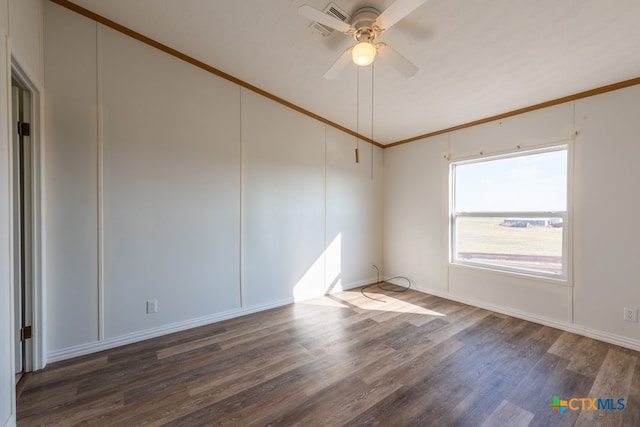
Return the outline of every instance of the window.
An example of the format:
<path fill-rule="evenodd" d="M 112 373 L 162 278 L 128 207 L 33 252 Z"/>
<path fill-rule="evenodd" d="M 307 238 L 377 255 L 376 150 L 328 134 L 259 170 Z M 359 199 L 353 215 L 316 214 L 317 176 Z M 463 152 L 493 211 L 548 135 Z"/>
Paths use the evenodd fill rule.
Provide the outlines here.
<path fill-rule="evenodd" d="M 456 263 L 563 279 L 567 278 L 567 146 L 562 146 L 542 151 L 532 151 L 515 155 L 488 158 L 452 163 L 451 168 L 452 188 L 451 233 L 451 262 Z"/>

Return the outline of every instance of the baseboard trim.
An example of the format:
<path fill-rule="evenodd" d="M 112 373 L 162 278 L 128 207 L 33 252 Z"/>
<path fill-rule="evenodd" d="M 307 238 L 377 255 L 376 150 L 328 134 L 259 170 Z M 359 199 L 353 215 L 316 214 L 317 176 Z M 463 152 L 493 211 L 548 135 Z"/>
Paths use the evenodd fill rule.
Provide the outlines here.
<path fill-rule="evenodd" d="M 633 339 L 615 334 L 549 318 L 511 308 L 473 300 L 471 299 L 457 296 L 441 291 L 414 285 L 412 288 L 418 291 L 446 299 L 462 303 L 503 314 L 562 330 L 616 345 L 636 351 L 640 351 L 640 340 Z M 403 285 L 401 282 L 396 284 Z"/>
<path fill-rule="evenodd" d="M 141 341 L 193 328 L 263 311 L 287 305 L 296 302 L 293 297 L 262 304 L 254 305 L 201 317 L 173 323 L 149 329 L 138 331 L 115 337 L 56 350 L 47 353 L 46 362 L 51 363 L 98 352 Z M 341 286 L 341 289 L 330 292 L 333 293 L 356 288 L 365 284 L 371 283 L 373 279 L 366 279 Z M 320 294 L 310 298 L 321 296 Z"/>
<path fill-rule="evenodd" d="M 89 343 L 74 346 L 54 351 L 47 353 L 47 363 L 51 363 L 97 352 L 173 333 L 237 317 L 243 316 L 293 303 L 293 298 L 252 306 L 240 309 L 236 309 L 201 317 L 173 323 L 149 329 L 138 331 L 115 337 Z"/>

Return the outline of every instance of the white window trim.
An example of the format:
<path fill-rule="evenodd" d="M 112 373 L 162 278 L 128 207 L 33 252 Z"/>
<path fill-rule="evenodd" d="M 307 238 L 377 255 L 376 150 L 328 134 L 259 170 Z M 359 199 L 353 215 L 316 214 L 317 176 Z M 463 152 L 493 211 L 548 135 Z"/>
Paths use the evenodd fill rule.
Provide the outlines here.
<path fill-rule="evenodd" d="M 449 159 L 449 205 L 448 220 L 449 224 L 448 253 L 449 265 L 480 269 L 485 271 L 522 276 L 538 279 L 566 286 L 572 286 L 572 268 L 573 262 L 571 241 L 573 224 L 571 212 L 572 200 L 571 194 L 573 170 L 573 139 L 536 147 L 506 151 L 486 155 L 482 153 L 474 157 L 466 157 L 462 159 Z M 534 154 L 557 151 L 567 150 L 567 211 L 520 211 L 498 212 L 455 212 L 455 166 L 460 165 L 497 160 L 503 158 L 517 157 Z M 553 217 L 562 217 L 563 221 L 562 274 L 549 273 L 533 270 L 522 269 L 455 259 L 456 249 L 456 233 L 455 226 L 457 217 L 520 217 L 524 218 Z"/>

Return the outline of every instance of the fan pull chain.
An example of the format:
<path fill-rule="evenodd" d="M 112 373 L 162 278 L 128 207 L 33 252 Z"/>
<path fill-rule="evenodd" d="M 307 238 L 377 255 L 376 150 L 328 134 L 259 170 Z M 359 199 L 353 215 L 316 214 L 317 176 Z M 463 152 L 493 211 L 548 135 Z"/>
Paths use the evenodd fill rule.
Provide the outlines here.
<path fill-rule="evenodd" d="M 374 135 L 374 63 L 372 63 L 371 70 L 371 132 L 370 136 L 371 140 L 375 142 Z M 371 161 L 370 170 L 370 175 L 371 173 L 370 179 L 373 180 L 374 178 L 374 151 L 373 142 L 370 145 L 371 154 L 370 152 L 370 163 Z"/>
<path fill-rule="evenodd" d="M 360 67 L 357 67 L 356 90 L 356 138 L 355 159 L 356 163 L 359 163 L 359 81 Z"/>

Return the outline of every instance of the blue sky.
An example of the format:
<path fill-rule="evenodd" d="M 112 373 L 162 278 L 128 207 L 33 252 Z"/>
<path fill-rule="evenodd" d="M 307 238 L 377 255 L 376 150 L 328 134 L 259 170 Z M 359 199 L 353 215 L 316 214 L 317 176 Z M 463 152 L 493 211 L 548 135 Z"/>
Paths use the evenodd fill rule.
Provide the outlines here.
<path fill-rule="evenodd" d="M 456 211 L 461 212 L 488 211 L 488 212 L 505 211 L 565 211 L 567 202 L 567 150 L 559 150 L 497 159 L 456 165 Z"/>

